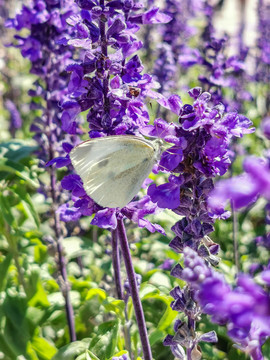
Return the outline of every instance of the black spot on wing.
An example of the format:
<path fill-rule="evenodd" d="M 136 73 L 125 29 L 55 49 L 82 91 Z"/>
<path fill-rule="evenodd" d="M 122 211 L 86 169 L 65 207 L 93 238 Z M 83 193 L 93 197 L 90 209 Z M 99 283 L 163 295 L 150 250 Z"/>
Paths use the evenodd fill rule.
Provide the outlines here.
<path fill-rule="evenodd" d="M 105 167 L 108 163 L 110 161 L 107 159 L 105 159 L 98 162 L 98 167 L 101 168 Z"/>

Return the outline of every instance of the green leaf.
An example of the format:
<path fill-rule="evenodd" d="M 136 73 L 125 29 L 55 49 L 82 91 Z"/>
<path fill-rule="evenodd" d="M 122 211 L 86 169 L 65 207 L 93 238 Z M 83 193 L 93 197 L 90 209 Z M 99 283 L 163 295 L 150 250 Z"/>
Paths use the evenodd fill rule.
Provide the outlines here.
<path fill-rule="evenodd" d="M 30 185 L 35 188 L 39 186 L 38 182 L 34 181 L 35 180 L 31 179 L 30 174 L 28 168 L 24 166 L 19 163 L 9 160 L 6 158 L 0 158 L 0 180 L 6 178 L 8 174 L 12 174 L 24 180 Z"/>
<path fill-rule="evenodd" d="M 123 350 L 113 355 L 112 357 L 119 357 L 123 355 L 128 355 L 128 352 L 125 350 Z"/>
<path fill-rule="evenodd" d="M 39 217 L 36 211 L 30 196 L 28 192 L 25 191 L 25 187 L 15 186 L 12 189 L 13 192 L 18 195 L 22 202 L 24 206 L 29 211 L 32 216 L 37 227 L 38 229 L 40 225 L 40 223 Z"/>
<path fill-rule="evenodd" d="M 86 299 L 84 300 L 89 300 L 93 298 L 93 297 L 97 297 L 99 300 L 101 304 L 104 300 L 105 300 L 107 296 L 105 291 L 101 289 L 97 288 L 94 288 L 89 290 L 86 296 Z"/>
<path fill-rule="evenodd" d="M 31 335 L 35 333 L 35 331 L 46 319 L 46 312 L 44 309 L 40 309 L 36 307 L 32 307 L 30 306 L 27 308 L 26 317 L 28 320 Z"/>
<path fill-rule="evenodd" d="M 0 264 L 0 275 L 1 273 L 0 282 L 0 290 L 1 292 L 4 288 L 6 283 L 6 278 L 10 264 L 12 259 L 12 255 L 11 254 L 7 254 L 7 255 L 4 259 Z"/>
<path fill-rule="evenodd" d="M 62 243 L 66 256 L 67 259 L 71 259 L 76 258 L 85 254 L 87 255 L 88 254 L 88 250 L 82 248 L 83 242 L 83 240 L 79 237 L 74 236 L 72 237 L 64 238 L 64 239 Z"/>
<path fill-rule="evenodd" d="M 88 348 L 90 343 L 90 338 L 86 338 L 81 341 L 76 341 L 64 346 L 65 347 L 60 348 L 58 352 L 53 356 L 52 360 L 73 360 L 78 356 L 82 354 L 85 354 L 85 351 L 89 349 Z"/>
<path fill-rule="evenodd" d="M 3 306 L 4 313 L 6 318 L 5 325 L 3 332 L 4 337 L 6 342 L 11 350 L 16 356 L 23 355 L 27 357 L 27 345 L 30 340 L 31 336 L 30 335 L 28 322 L 25 315 L 27 308 L 25 299 L 18 295 L 14 294 L 10 291 L 6 293 L 6 297 Z"/>
<path fill-rule="evenodd" d="M 108 359 L 113 356 L 117 343 L 118 334 L 119 330 L 119 322 L 120 321 L 116 320 L 115 321 L 111 321 L 101 324 L 98 328 L 97 334 L 92 340 L 90 346 L 91 351 L 93 351 L 99 357 L 102 359 Z"/>
<path fill-rule="evenodd" d="M 52 345 L 45 339 L 44 338 L 35 336 L 32 340 L 31 343 L 32 347 L 35 351 L 37 354 L 39 359 L 42 360 L 51 360 L 53 356 L 57 353 L 57 348 Z"/>
<path fill-rule="evenodd" d="M 40 264 L 44 263 L 47 259 L 48 257 L 47 246 L 43 244 L 42 243 L 38 238 L 31 240 L 31 244 L 34 244 L 34 259 L 35 263 Z"/>
<path fill-rule="evenodd" d="M 15 219 L 11 211 L 11 208 L 6 198 L 0 194 L 0 211 L 1 211 L 3 216 L 5 220 L 9 225 L 11 227 L 16 227 L 15 224 Z"/>
<path fill-rule="evenodd" d="M 0 332 L 0 348 L 4 355 L 11 359 L 16 358 L 17 353 L 16 350 L 12 349 L 12 344 L 9 343 L 7 338 L 2 334 Z"/>
<path fill-rule="evenodd" d="M 30 340 L 27 344 L 27 348 L 26 349 L 27 353 L 27 357 L 26 358 L 30 360 L 40 360 L 37 355 L 30 342 Z M 18 358 L 20 358 L 19 356 Z"/>
<path fill-rule="evenodd" d="M 77 360 L 101 360 L 98 357 L 89 350 L 86 350 L 84 354 L 82 354 L 75 359 Z"/>
<path fill-rule="evenodd" d="M 115 314 L 123 320 L 125 319 L 124 308 L 125 310 L 125 302 L 122 300 L 115 299 L 111 297 L 108 297 L 103 303 L 102 305 L 104 306 L 105 310 L 109 312 L 110 311 L 114 312 Z"/>
<path fill-rule="evenodd" d="M 150 345 L 153 346 L 156 342 L 160 341 L 165 338 L 165 333 L 163 331 L 159 330 L 156 330 L 150 334 L 149 339 Z"/>
<path fill-rule="evenodd" d="M 268 338 L 262 347 L 263 354 L 265 359 L 270 359 L 270 339 Z"/>
<path fill-rule="evenodd" d="M 31 306 L 35 306 L 39 305 L 41 306 L 48 307 L 50 306 L 50 302 L 48 300 L 47 295 L 42 285 L 42 283 L 40 277 L 39 270 L 35 269 L 32 269 L 32 270 L 29 277 L 28 278 L 27 289 L 27 293 L 28 305 Z"/>
<path fill-rule="evenodd" d="M 158 324 L 157 328 L 160 330 L 164 330 L 171 325 L 176 316 L 177 316 L 178 312 L 173 310 L 172 309 L 170 305 L 172 298 L 169 296 L 163 296 L 159 298 L 167 305 L 167 306 L 165 311 Z"/>
<path fill-rule="evenodd" d="M 142 285 L 140 291 L 140 296 L 141 300 L 144 300 L 155 295 L 160 293 L 159 289 L 158 289 L 154 286 L 150 284 L 145 283 L 143 284 Z"/>
<path fill-rule="evenodd" d="M 0 156 L 8 159 L 19 162 L 18 161 L 27 157 L 38 148 L 34 145 L 32 141 L 28 141 L 16 139 L 10 141 L 6 142 L 0 144 Z"/>
<path fill-rule="evenodd" d="M 58 291 L 59 292 L 55 292 L 48 295 L 48 300 L 50 304 L 51 305 L 52 305 L 60 307 L 65 306 L 65 300 L 62 292 Z M 75 306 L 79 306 L 80 302 L 80 295 L 78 291 L 74 291 L 72 289 L 69 293 L 72 305 Z"/>

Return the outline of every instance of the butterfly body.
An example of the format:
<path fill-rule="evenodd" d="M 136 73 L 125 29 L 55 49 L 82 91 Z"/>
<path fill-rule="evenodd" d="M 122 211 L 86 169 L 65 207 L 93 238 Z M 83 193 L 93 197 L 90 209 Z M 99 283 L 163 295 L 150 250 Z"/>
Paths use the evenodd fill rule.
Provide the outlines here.
<path fill-rule="evenodd" d="M 113 208 L 117 207 L 122 208 L 138 193 L 144 180 L 148 177 L 155 163 L 159 158 L 161 141 L 159 139 L 151 141 L 135 136 L 130 135 L 124 136 L 116 136 L 118 135 L 92 139 L 84 142 L 75 147 L 70 154 L 71 161 L 76 171 L 81 176 L 86 193 L 101 206 Z"/>

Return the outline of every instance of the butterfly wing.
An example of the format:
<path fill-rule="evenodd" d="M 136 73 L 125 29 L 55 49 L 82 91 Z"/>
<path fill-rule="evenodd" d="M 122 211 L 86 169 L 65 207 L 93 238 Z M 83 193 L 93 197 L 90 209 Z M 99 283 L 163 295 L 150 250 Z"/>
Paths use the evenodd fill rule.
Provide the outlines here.
<path fill-rule="evenodd" d="M 156 160 L 156 148 L 150 141 L 134 136 L 108 136 L 108 137 L 92 139 L 80 144 L 71 151 L 70 156 L 73 166 L 82 179 L 86 193 L 101 206 L 106 207 L 123 207 L 138 193 L 145 178 L 149 175 Z"/>

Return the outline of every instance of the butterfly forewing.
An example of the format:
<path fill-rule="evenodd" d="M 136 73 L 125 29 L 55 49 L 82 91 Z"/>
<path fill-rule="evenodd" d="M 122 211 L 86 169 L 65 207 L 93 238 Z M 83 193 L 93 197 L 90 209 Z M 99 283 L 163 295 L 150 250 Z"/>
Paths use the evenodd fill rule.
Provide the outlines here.
<path fill-rule="evenodd" d="M 138 193 L 145 178 L 149 175 L 156 160 L 156 149 L 150 141 L 133 136 L 108 136 L 110 137 L 99 138 L 87 141 L 77 146 L 71 151 L 70 156 L 73 166 L 82 179 L 86 193 L 101 206 L 108 207 L 123 207 Z"/>

